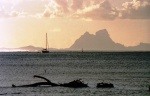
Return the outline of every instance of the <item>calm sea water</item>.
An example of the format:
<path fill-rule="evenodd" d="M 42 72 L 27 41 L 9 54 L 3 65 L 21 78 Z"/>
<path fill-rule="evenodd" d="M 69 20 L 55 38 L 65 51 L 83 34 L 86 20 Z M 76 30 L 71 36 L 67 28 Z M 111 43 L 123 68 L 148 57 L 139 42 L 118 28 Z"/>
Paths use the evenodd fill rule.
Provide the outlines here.
<path fill-rule="evenodd" d="M 10 52 L 6 53 L 0 53 L 0 95 L 9 96 L 150 96 L 150 92 L 148 91 L 148 87 L 150 84 L 150 52 L 82 52 L 84 53 L 78 52 L 52 52 L 47 54 L 37 53 L 24 52 L 24 53 L 19 52 L 15 53 L 15 52 L 11 53 Z M 29 84 L 42 81 L 44 81 L 38 78 L 33 78 L 33 75 L 39 75 L 43 76 L 56 83 L 66 83 L 76 79 L 81 79 L 91 87 L 87 88 L 79 88 L 77 89 L 73 88 L 55 87 L 51 87 L 17 88 L 11 88 L 11 84 L 20 85 L 25 84 Z M 102 82 L 113 83 L 116 88 L 96 88 L 96 84 Z"/>

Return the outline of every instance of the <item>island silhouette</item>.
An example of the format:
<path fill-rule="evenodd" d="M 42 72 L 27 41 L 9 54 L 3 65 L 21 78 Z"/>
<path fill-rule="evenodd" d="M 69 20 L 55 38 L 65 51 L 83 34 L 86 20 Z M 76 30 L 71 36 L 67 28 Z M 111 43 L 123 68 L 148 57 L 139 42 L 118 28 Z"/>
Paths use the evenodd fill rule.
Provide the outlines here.
<path fill-rule="evenodd" d="M 87 32 L 80 37 L 80 38 L 76 40 L 74 44 L 70 47 L 70 49 L 75 50 L 80 50 L 82 48 L 85 50 L 124 50 L 125 46 L 121 44 L 117 43 L 114 42 L 110 37 L 110 35 L 109 35 L 107 30 L 105 29 L 97 31 L 95 35 L 91 34 L 88 32 Z"/>
<path fill-rule="evenodd" d="M 140 43 L 139 45 L 135 46 L 129 46 L 127 47 L 121 44 L 117 43 L 116 43 L 111 39 L 109 34 L 107 30 L 106 29 L 102 29 L 102 30 L 97 31 L 95 35 L 88 33 L 90 32 L 85 32 L 81 37 L 77 39 L 73 45 L 68 49 L 73 50 L 82 50 L 80 49 L 88 50 L 103 51 L 150 51 L 150 44 L 144 43 Z"/>
<path fill-rule="evenodd" d="M 142 43 L 142 42 L 136 46 L 129 46 L 127 47 L 122 44 L 117 43 L 115 42 L 111 39 L 109 34 L 107 30 L 105 29 L 103 29 L 98 31 L 94 34 L 96 35 L 92 34 L 88 33 L 90 32 L 86 32 L 82 35 L 76 40 L 75 41 L 69 48 L 63 49 L 50 48 L 47 50 L 56 51 L 61 50 L 66 51 L 68 50 L 75 51 L 79 50 L 84 51 L 82 50 L 91 51 L 150 51 L 150 44 L 146 43 Z M 10 50 L 10 51 L 12 50 L 33 51 L 31 52 L 36 51 L 40 52 L 43 48 L 41 47 L 35 47 L 31 45 L 27 46 L 26 46 L 18 48 L 0 48 L 0 50 Z"/>

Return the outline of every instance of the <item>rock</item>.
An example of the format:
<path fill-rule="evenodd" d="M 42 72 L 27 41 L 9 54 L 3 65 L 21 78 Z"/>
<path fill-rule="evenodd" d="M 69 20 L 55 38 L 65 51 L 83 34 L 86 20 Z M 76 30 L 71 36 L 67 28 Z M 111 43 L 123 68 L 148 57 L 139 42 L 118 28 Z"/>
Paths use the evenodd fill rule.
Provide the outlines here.
<path fill-rule="evenodd" d="M 103 83 L 98 83 L 96 87 L 99 88 L 114 88 L 114 85 L 111 83 L 105 83 L 101 82 Z"/>

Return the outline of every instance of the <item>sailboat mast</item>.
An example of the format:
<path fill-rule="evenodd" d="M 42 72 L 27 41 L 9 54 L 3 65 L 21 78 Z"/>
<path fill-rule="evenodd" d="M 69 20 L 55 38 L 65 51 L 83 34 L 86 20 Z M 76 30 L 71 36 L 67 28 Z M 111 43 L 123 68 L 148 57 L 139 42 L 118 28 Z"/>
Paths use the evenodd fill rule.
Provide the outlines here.
<path fill-rule="evenodd" d="M 47 33 L 46 34 L 46 48 L 42 50 L 42 53 L 49 53 L 48 48 L 49 50 L 48 46 L 48 42 Z"/>
<path fill-rule="evenodd" d="M 46 34 L 46 51 L 47 49 L 47 32 Z"/>

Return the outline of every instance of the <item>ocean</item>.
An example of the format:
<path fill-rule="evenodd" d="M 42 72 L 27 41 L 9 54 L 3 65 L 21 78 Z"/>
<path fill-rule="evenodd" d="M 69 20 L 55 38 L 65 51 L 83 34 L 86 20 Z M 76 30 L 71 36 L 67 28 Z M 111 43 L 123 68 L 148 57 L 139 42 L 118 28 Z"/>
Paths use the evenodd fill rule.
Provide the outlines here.
<path fill-rule="evenodd" d="M 44 54 L 43 53 L 25 52 L 1 52 L 0 55 L 0 96 L 150 96 L 150 92 L 147 90 L 150 85 L 150 52 L 52 52 Z M 18 85 L 29 84 L 44 81 L 39 78 L 33 78 L 34 75 L 39 75 L 47 78 L 53 82 L 58 83 L 67 83 L 74 80 L 78 79 L 82 79 L 83 83 L 88 83 L 89 87 L 87 88 L 78 88 L 56 87 L 45 86 L 37 87 L 21 87 L 11 88 L 12 84 Z M 96 88 L 97 83 L 101 83 L 102 82 L 110 83 L 114 84 L 114 88 Z"/>

